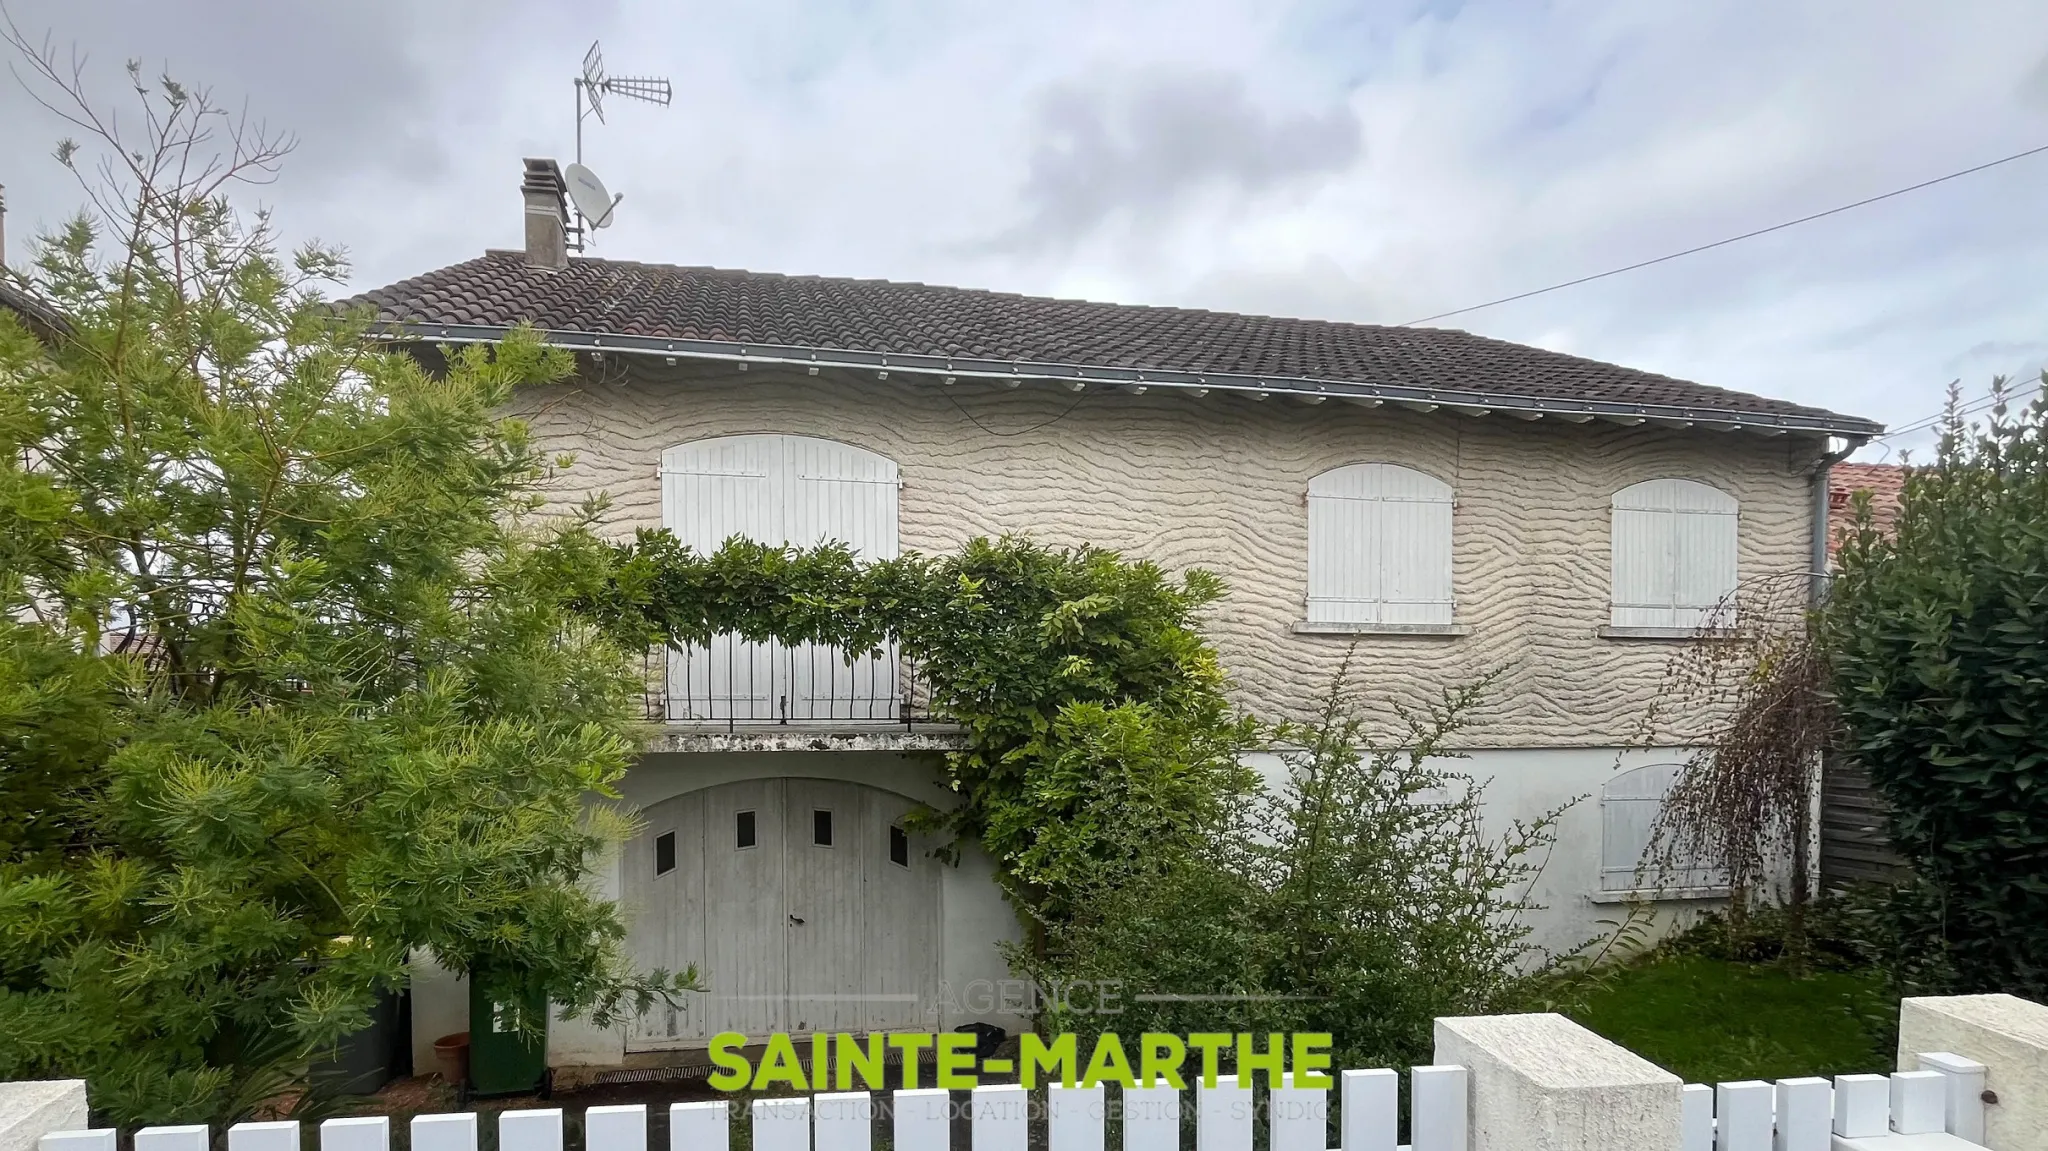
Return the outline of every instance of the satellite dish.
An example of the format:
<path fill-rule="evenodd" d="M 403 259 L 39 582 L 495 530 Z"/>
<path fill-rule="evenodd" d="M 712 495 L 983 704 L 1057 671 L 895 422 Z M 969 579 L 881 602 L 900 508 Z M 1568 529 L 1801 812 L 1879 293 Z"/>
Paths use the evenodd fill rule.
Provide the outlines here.
<path fill-rule="evenodd" d="M 593 229 L 608 226 L 612 219 L 614 209 L 623 196 L 613 197 L 595 173 L 581 163 L 572 163 L 563 172 L 569 196 L 579 212 Z"/>

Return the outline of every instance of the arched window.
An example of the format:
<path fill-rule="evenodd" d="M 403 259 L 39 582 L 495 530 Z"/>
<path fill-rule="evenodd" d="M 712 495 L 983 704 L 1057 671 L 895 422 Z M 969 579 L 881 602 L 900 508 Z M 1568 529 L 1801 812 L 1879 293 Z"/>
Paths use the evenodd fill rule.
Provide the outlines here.
<path fill-rule="evenodd" d="M 808 547 L 831 541 L 847 544 L 860 559 L 889 559 L 898 556 L 898 465 L 877 453 L 832 440 L 792 435 L 754 434 L 699 440 L 666 449 L 662 459 L 662 523 L 685 545 L 708 555 L 733 535 L 764 543 Z M 893 650 L 849 662 L 838 649 L 809 644 L 792 647 L 743 641 L 730 635 L 714 637 L 709 646 L 671 655 L 667 696 L 669 719 L 777 723 L 832 720 L 880 722 L 898 721 L 901 704 L 897 662 Z"/>
<path fill-rule="evenodd" d="M 1612 500 L 1611 624 L 1617 628 L 1696 629 L 1706 626 L 1733 626 L 1731 596 L 1737 585 L 1737 500 L 1716 488 L 1690 480 L 1667 478 L 1636 483 L 1615 493 Z"/>
<path fill-rule="evenodd" d="M 1685 769 L 1681 763 L 1651 764 L 1617 773 L 1603 786 L 1600 802 L 1602 822 L 1601 891 L 1616 891 L 1697 889 L 1723 887 L 1727 880 L 1717 869 L 1682 865 L 1668 872 L 1646 858 L 1666 795 Z"/>
<path fill-rule="evenodd" d="M 1312 478 L 1308 488 L 1309 557 L 1307 619 L 1311 623 L 1383 625 L 1449 625 L 1452 621 L 1452 490 L 1439 480 L 1413 469 L 1380 462 L 1342 466 Z"/>

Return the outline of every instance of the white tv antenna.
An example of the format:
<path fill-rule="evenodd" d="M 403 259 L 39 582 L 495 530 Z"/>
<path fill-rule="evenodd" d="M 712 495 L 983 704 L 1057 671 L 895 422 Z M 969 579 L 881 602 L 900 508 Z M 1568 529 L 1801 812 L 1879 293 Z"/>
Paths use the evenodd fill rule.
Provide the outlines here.
<path fill-rule="evenodd" d="M 611 222 L 613 211 L 623 196 L 610 197 L 601 181 L 583 163 L 583 123 L 587 114 L 593 114 L 604 123 L 603 96 L 611 94 L 665 106 L 672 102 L 672 88 L 669 79 L 656 77 L 611 77 L 606 74 L 599 43 L 594 40 L 583 60 L 582 73 L 574 82 L 576 93 L 576 161 L 564 174 L 577 217 L 574 246 L 582 251 L 586 231 L 604 227 Z"/>

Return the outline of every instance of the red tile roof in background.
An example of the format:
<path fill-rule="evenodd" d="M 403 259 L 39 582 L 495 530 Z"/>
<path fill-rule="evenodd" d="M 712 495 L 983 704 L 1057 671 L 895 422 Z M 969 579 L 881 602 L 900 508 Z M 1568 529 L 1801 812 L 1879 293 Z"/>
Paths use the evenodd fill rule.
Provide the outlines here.
<path fill-rule="evenodd" d="M 1829 472 L 1829 553 L 1831 560 L 1838 549 L 1841 533 L 1846 530 L 1853 517 L 1852 498 L 1856 492 L 1869 492 L 1874 519 L 1880 529 L 1888 531 L 1895 522 L 1906 476 L 1906 469 L 1903 465 L 1838 463 Z"/>

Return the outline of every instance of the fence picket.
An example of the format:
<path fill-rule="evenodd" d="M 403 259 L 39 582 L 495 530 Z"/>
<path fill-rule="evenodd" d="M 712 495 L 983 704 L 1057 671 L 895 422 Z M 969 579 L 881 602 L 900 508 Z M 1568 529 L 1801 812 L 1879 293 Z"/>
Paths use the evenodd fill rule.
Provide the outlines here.
<path fill-rule="evenodd" d="M 947 1090 L 935 1088 L 898 1090 L 894 1093 L 892 1131 L 894 1151 L 949 1151 L 950 1137 L 950 1096 Z"/>
<path fill-rule="evenodd" d="M 1871 1074 L 1838 1075 L 1834 1083 L 1833 1134 L 1846 1138 L 1870 1138 L 1888 1134 L 1890 1109 L 1889 1102 L 1890 1083 L 1886 1076 Z"/>
<path fill-rule="evenodd" d="M 1028 1151 L 1029 1133 L 1029 1103 L 1027 1091 L 1019 1085 L 976 1086 L 970 1093 L 972 1151 Z"/>
<path fill-rule="evenodd" d="M 1940 1072 L 1945 1078 L 1944 1128 L 1947 1133 L 1971 1142 L 1982 1143 L 1984 1139 L 1985 1104 L 1983 1098 L 1988 1071 L 1984 1064 L 1947 1052 L 1921 1053 L 1918 1057 L 1919 1070 Z"/>
<path fill-rule="evenodd" d="M 1268 1098 L 1269 1151 L 1328 1151 L 1327 1089 L 1296 1087 L 1294 1072 L 1283 1075 L 1283 1086 L 1270 1090 Z"/>
<path fill-rule="evenodd" d="M 118 1133 L 116 1129 L 107 1128 L 52 1133 L 42 1136 L 38 1143 L 38 1151 L 117 1151 Z"/>
<path fill-rule="evenodd" d="M 1806 1077 L 1778 1080 L 1776 1084 L 1776 1134 L 1775 1151 L 1829 1151 L 1832 1090 L 1828 1081 L 1821 1078 Z"/>
<path fill-rule="evenodd" d="M 669 1111 L 670 1151 L 728 1151 L 730 1144 L 730 1124 L 728 1103 L 721 1100 L 671 1104 Z"/>
<path fill-rule="evenodd" d="M 870 1093 L 862 1091 L 818 1094 L 813 1099 L 813 1146 L 816 1151 L 869 1151 L 872 1139 L 873 1103 Z"/>
<path fill-rule="evenodd" d="M 1090 1087 L 1070 1087 L 1053 1083 L 1048 1089 L 1047 1107 L 1048 1151 L 1105 1151 L 1106 1127 L 1106 1088 L 1100 1084 Z"/>
<path fill-rule="evenodd" d="M 1941 1132 L 1945 1123 L 1946 1100 L 1946 1078 L 1938 1071 L 1893 1072 L 1890 1087 L 1891 1128 L 1899 1134 L 1924 1134 Z"/>
<path fill-rule="evenodd" d="M 589 1107 L 584 1116 L 584 1151 L 647 1151 L 647 1108 L 644 1104 Z"/>
<path fill-rule="evenodd" d="M 1715 1151 L 1714 1088 L 1700 1084 L 1685 1084 L 1682 1090 L 1681 1140 L 1682 1151 Z"/>
<path fill-rule="evenodd" d="M 206 1125 L 147 1126 L 135 1132 L 133 1143 L 135 1151 L 210 1151 L 210 1131 Z"/>
<path fill-rule="evenodd" d="M 411 1151 L 477 1151 L 478 1143 L 477 1115 L 472 1112 L 422 1115 L 413 1117 L 410 1124 Z"/>
<path fill-rule="evenodd" d="M 751 1106 L 752 1148 L 756 1151 L 810 1151 L 810 1099 L 806 1097 L 755 1099 Z"/>
<path fill-rule="evenodd" d="M 873 1151 L 874 1098 L 870 1092 L 842 1092 L 751 1101 L 751 1151 Z M 1467 1151 L 1469 1135 L 1468 1071 L 1460 1066 L 1414 1067 L 1411 1081 L 1414 1151 Z M 1399 1078 L 1391 1069 L 1339 1072 L 1345 1110 L 1339 1145 L 1343 1151 L 1412 1151 L 1398 1146 Z M 1196 1151 L 1253 1151 L 1257 1126 L 1256 1087 L 1233 1074 L 1195 1090 Z M 1298 1087 L 1291 1073 L 1269 1095 L 1266 1151 L 1325 1151 L 1329 1143 L 1329 1089 Z M 1105 1151 L 1112 1113 L 1104 1086 L 1048 1088 L 1047 1151 Z M 970 1094 L 971 1151 L 1031 1151 L 1031 1094 L 1019 1085 L 978 1086 Z M 1184 1091 L 1165 1085 L 1125 1090 L 1120 1099 L 1122 1151 L 1180 1151 Z M 891 1151 L 951 1151 L 951 1093 L 941 1088 L 895 1092 Z M 730 1151 L 735 1115 L 725 1100 L 671 1104 L 669 1151 Z M 589 1107 L 583 1114 L 581 1151 L 648 1151 L 645 1105 Z M 560 1108 L 499 1111 L 496 1151 L 565 1151 L 567 1119 Z M 413 1115 L 410 1122 L 410 1151 L 479 1151 L 478 1113 Z M 389 1117 L 359 1116 L 322 1122 L 317 1151 L 391 1151 Z M 239 1123 L 225 1132 L 226 1151 L 302 1151 L 299 1123 Z M 1949 1073 L 1932 1071 L 1873 1080 L 1873 1086 L 1902 1094 L 1911 1113 L 1939 1112 Z M 136 1131 L 132 1151 L 210 1151 L 209 1131 L 201 1126 L 159 1126 Z M 36 1151 L 119 1151 L 119 1132 L 102 1129 L 52 1133 L 41 1138 Z M 1786 1081 L 1786 1115 L 1827 1115 L 1826 1082 Z M 1776 1151 L 1821 1151 L 1796 1139 Z M 1693 1141 L 1681 1151 L 1716 1151 Z M 1949 1056 L 1962 1073 L 1975 1065 Z M 1752 1151 L 1732 1143 L 1719 1151 Z M 1690 1102 L 1703 1088 L 1687 1088 Z"/>
<path fill-rule="evenodd" d="M 1466 1151 L 1469 1137 L 1467 1071 L 1464 1067 L 1444 1066 L 1419 1066 L 1411 1069 L 1411 1123 L 1412 1151 Z"/>
<path fill-rule="evenodd" d="M 1398 1142 L 1399 1092 L 1399 1075 L 1390 1069 L 1344 1070 L 1340 1076 L 1340 1151 L 1395 1151 Z"/>
<path fill-rule="evenodd" d="M 268 1122 L 244 1122 L 233 1125 L 227 1132 L 227 1151 L 300 1151 L 301 1139 L 300 1124 L 295 1121 L 272 1121 Z"/>
<path fill-rule="evenodd" d="M 563 1113 L 560 1108 L 548 1109 L 523 1109 L 502 1111 L 499 1116 L 499 1151 L 563 1151 Z"/>
<path fill-rule="evenodd" d="M 390 1151 L 390 1117 L 378 1115 L 330 1119 L 323 1122 L 320 1128 L 320 1151 Z"/>
<path fill-rule="evenodd" d="M 1197 1085 L 1197 1110 L 1196 1151 L 1252 1151 L 1255 1121 L 1251 1087 L 1240 1083 L 1238 1075 L 1218 1076 L 1214 1087 L 1204 1084 Z"/>
<path fill-rule="evenodd" d="M 1719 1151 L 1771 1151 L 1773 1139 L 1773 1086 L 1762 1081 L 1739 1081 L 1719 1084 L 1716 1089 L 1716 1104 Z"/>
<path fill-rule="evenodd" d="M 1181 1094 L 1178 1089 L 1163 1085 L 1125 1089 L 1121 1096 L 1123 1127 L 1122 1151 L 1180 1151 Z"/>

